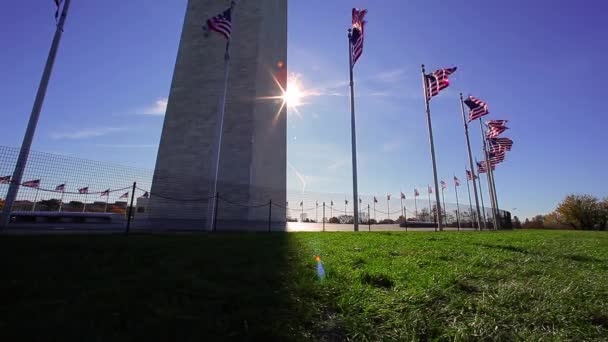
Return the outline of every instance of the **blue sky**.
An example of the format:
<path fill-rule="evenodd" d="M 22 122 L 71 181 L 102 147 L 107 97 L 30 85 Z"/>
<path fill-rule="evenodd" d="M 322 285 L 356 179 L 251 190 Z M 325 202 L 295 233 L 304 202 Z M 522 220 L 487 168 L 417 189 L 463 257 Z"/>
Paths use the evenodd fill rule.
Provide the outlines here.
<path fill-rule="evenodd" d="M 608 24 L 604 18 L 608 5 L 601 1 L 438 1 L 289 1 L 288 69 L 310 94 L 296 112 L 290 109 L 288 120 L 288 188 L 312 191 L 347 193 L 351 191 L 350 132 L 346 30 L 350 21 L 350 9 L 354 6 L 369 9 L 364 52 L 355 70 L 360 192 L 365 194 L 412 193 L 414 186 L 422 190 L 433 181 L 420 77 L 420 63 L 426 64 L 428 70 L 458 65 L 450 87 L 431 101 L 439 176 L 449 181 L 454 173 L 463 180 L 466 151 L 457 93 L 471 94 L 488 102 L 491 113 L 488 119 L 508 119 L 510 130 L 504 135 L 514 139 L 514 147 L 495 173 L 501 207 L 523 217 L 550 211 L 567 193 L 590 193 L 603 198 L 608 192 L 608 184 L 603 180 L 606 167 L 604 129 L 608 123 L 605 106 L 608 50 L 605 40 Z M 33 149 L 153 169 L 162 125 L 164 106 L 169 89 L 187 0 L 147 2 L 143 0 L 97 2 L 74 0 L 35 139 Z M 2 99 L 0 145 L 20 145 L 54 29 L 53 1 L 26 0 L 10 3 L 0 15 L 0 36 L 4 47 L 0 57 L 0 92 Z M 481 156 L 479 130 L 475 124 L 471 136 L 474 150 Z M 446 201 L 454 201 L 452 189 L 446 193 Z"/>

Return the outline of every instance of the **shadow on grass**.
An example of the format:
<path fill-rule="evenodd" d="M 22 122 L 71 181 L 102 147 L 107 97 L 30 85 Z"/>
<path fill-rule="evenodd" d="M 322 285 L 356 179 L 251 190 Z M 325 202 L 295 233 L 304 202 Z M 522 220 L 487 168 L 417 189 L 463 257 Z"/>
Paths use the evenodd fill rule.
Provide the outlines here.
<path fill-rule="evenodd" d="M 291 247 L 288 234 L 267 234 L 138 235 L 128 237 L 116 236 L 1 236 L 0 241 L 0 264 L 4 275 L 0 287 L 1 298 L 0 317 L 0 339 L 5 341 L 34 339 L 53 340 L 189 340 L 291 340 L 305 337 L 304 329 L 300 325 L 306 318 L 308 307 L 306 303 L 294 303 L 291 283 L 293 272 L 304 272 L 301 267 L 290 262 Z"/>
<path fill-rule="evenodd" d="M 484 247 L 489 248 L 501 250 L 503 251 L 514 252 L 525 254 L 536 254 L 534 253 L 533 253 L 527 249 L 515 246 L 509 245 L 489 244 L 485 244 L 481 243 L 479 244 L 475 244 L 475 245 Z"/>

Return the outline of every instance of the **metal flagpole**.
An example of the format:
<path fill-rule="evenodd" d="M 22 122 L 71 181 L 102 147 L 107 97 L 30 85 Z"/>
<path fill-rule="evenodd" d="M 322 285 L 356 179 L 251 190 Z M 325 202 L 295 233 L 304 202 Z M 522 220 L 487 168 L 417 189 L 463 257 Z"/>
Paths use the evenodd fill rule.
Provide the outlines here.
<path fill-rule="evenodd" d="M 61 212 L 63 203 L 64 196 L 65 192 L 65 187 L 63 191 L 62 189 L 62 191 L 59 207 L 58 212 Z"/>
<path fill-rule="evenodd" d="M 469 203 L 469 211 L 470 219 L 472 227 L 470 228 L 474 228 L 473 219 L 474 216 L 472 204 L 471 197 L 468 174 L 467 177 L 467 188 Z M 466 168 L 465 169 L 466 171 Z"/>
<path fill-rule="evenodd" d="M 331 201 L 330 204 L 330 215 L 331 217 L 329 218 L 333 218 L 333 201 Z"/>
<path fill-rule="evenodd" d="M 493 192 L 492 183 L 491 171 L 492 167 L 489 159 L 489 155 L 487 149 L 485 137 L 483 130 L 483 124 L 481 118 L 479 120 L 480 126 L 480 130 L 483 148 L 485 162 L 486 164 L 486 176 L 488 184 L 488 188 L 492 212 L 493 224 L 495 230 L 497 226 L 497 216 Z"/>
<path fill-rule="evenodd" d="M 497 196 L 495 182 L 494 172 L 491 167 L 489 171 L 490 173 L 491 178 L 492 192 L 494 197 L 495 211 L 497 226 L 495 226 L 495 230 L 496 229 L 500 228 L 501 222 L 500 215 L 500 211 Z M 484 146 L 487 150 L 487 138 L 486 140 L 484 136 Z"/>
<path fill-rule="evenodd" d="M 417 205 L 417 196 L 415 196 L 415 216 L 416 220 L 418 220 Z"/>
<path fill-rule="evenodd" d="M 87 185 L 87 189 L 85 193 L 85 200 L 83 205 L 83 209 L 82 212 L 84 213 L 86 209 L 86 204 L 88 196 L 88 191 L 89 185 Z"/>
<path fill-rule="evenodd" d="M 404 211 L 403 200 L 403 196 L 400 195 L 400 202 L 402 214 L 403 217 L 405 217 L 404 214 L 405 216 Z"/>
<path fill-rule="evenodd" d="M 443 186 L 441 192 L 442 200 L 443 210 L 443 214 L 445 217 L 445 221 L 447 225 L 447 213 L 445 204 L 444 191 Z"/>
<path fill-rule="evenodd" d="M 433 171 L 435 190 L 436 203 L 437 209 L 437 228 L 441 231 L 443 231 L 443 225 L 441 215 L 441 208 L 438 191 L 436 191 L 439 187 L 437 172 L 435 153 L 433 137 L 431 117 L 429 99 L 427 95 L 427 86 L 425 70 L 424 65 L 421 65 L 423 87 L 423 91 L 425 100 L 427 119 L 429 133 L 430 149 L 432 161 Z"/>
<path fill-rule="evenodd" d="M 349 58 L 350 89 L 351 103 L 351 128 L 352 150 L 352 161 L 353 183 L 353 206 L 354 216 L 353 220 L 354 226 L 354 231 L 358 231 L 358 205 L 357 172 L 356 147 L 356 134 L 355 115 L 354 92 L 353 71 L 352 40 L 352 29 L 348 29 Z"/>
<path fill-rule="evenodd" d="M 376 220 L 376 204 L 375 197 L 373 203 L 374 217 L 375 222 Z"/>
<path fill-rule="evenodd" d="M 315 222 L 318 223 L 318 209 L 319 205 L 317 200 L 316 203 L 315 218 Z"/>
<path fill-rule="evenodd" d="M 10 213 L 17 196 L 29 155 L 43 103 L 57 53 L 69 7 L 71 0 L 65 0 L 60 18 L 56 28 L 52 43 L 43 73 L 37 92 L 35 100 L 16 164 L 14 169 L 2 212 L 2 219 L 0 223 L 0 227 L 7 227 L 10 220 Z"/>
<path fill-rule="evenodd" d="M 389 221 L 390 219 L 390 199 L 387 195 L 387 214 Z"/>
<path fill-rule="evenodd" d="M 106 200 L 104 208 L 104 213 L 108 212 L 107 211 L 107 209 L 109 198 L 109 192 L 106 196 Z"/>
<path fill-rule="evenodd" d="M 216 139 L 214 153 L 214 172 L 212 176 L 213 182 L 209 197 L 211 198 L 217 196 L 217 187 L 219 172 L 223 127 L 227 92 L 230 64 L 230 45 L 231 39 L 228 39 L 225 46 L 224 63 L 224 86 L 223 91 L 220 97 L 219 108 L 216 125 Z M 209 217 L 208 226 L 209 231 L 213 230 L 214 224 L 216 220 L 216 200 L 211 200 L 209 203 L 209 211 L 207 217 Z M 234 10 L 235 4 L 234 0 L 231 4 L 231 9 L 230 11 L 232 23 L 234 23 Z"/>
<path fill-rule="evenodd" d="M 454 179 L 455 194 L 456 198 L 457 209 L 456 214 L 458 229 L 459 232 L 461 228 L 461 227 L 459 215 L 459 203 L 458 192 L 456 182 Z M 454 177 L 455 179 L 455 174 Z"/>
<path fill-rule="evenodd" d="M 429 222 L 432 222 L 432 217 L 431 200 L 431 194 L 428 190 L 428 187 L 427 189 L 428 196 L 429 212 Z M 435 226 L 435 231 L 437 231 L 437 229 Z"/>
<path fill-rule="evenodd" d="M 35 211 L 36 205 L 37 200 L 39 192 L 39 188 L 36 188 L 35 198 L 33 204 L 32 208 L 32 212 Z"/>
<path fill-rule="evenodd" d="M 475 197 L 477 216 L 477 229 L 480 230 L 481 228 L 481 221 L 480 223 L 481 216 L 477 187 L 475 180 L 476 173 L 474 168 L 470 142 L 469 135 L 468 125 L 465 114 L 463 95 L 460 92 L 460 98 L 462 114 L 464 128 L 468 152 L 470 169 L 473 181 L 474 197 Z"/>
<path fill-rule="evenodd" d="M 485 207 L 483 199 L 483 194 L 481 182 L 481 173 L 480 173 L 478 178 L 479 186 L 479 193 L 481 201 L 481 204 L 483 216 L 482 218 L 483 228 L 486 229 L 486 218 Z M 475 161 L 477 165 L 477 160 L 475 160 Z"/>

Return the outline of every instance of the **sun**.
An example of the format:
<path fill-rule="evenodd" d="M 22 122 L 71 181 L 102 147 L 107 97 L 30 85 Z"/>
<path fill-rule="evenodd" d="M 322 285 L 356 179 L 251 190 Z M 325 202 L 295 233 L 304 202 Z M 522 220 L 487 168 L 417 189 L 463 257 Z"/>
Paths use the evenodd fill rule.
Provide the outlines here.
<path fill-rule="evenodd" d="M 304 97 L 304 93 L 300 89 L 297 78 L 295 77 L 289 77 L 286 89 L 283 93 L 282 98 L 286 106 L 290 108 L 294 108 L 294 110 L 298 106 L 302 104 L 302 98 Z"/>

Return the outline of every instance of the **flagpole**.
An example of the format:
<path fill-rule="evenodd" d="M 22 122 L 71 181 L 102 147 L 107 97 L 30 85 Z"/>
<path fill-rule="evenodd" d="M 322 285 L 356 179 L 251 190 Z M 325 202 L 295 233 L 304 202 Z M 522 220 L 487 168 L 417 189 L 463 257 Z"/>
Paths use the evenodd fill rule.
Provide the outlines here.
<path fill-rule="evenodd" d="M 492 164 L 490 163 L 488 151 L 487 150 L 486 141 L 483 129 L 483 124 L 481 118 L 479 118 L 481 139 L 482 139 L 483 150 L 486 164 L 486 176 L 488 184 L 488 188 L 492 213 L 493 221 L 493 225 L 494 229 L 497 229 L 497 215 L 494 197 L 492 183 L 493 182 L 491 173 L 492 171 Z"/>
<path fill-rule="evenodd" d="M 441 192 L 442 197 L 443 211 L 443 215 L 445 215 L 445 220 L 447 225 L 447 213 L 445 204 L 444 191 L 443 186 Z"/>
<path fill-rule="evenodd" d="M 353 71 L 352 40 L 352 29 L 348 28 L 349 61 L 350 88 L 351 106 L 351 129 L 352 151 L 352 161 L 353 183 L 353 204 L 354 216 L 353 220 L 354 226 L 354 231 L 358 231 L 358 204 L 357 171 L 356 146 L 356 136 L 355 113 L 354 92 Z"/>
<path fill-rule="evenodd" d="M 485 207 L 483 199 L 483 194 L 481 182 L 481 173 L 480 173 L 478 178 L 479 186 L 479 193 L 481 201 L 481 204 L 483 216 L 482 218 L 483 226 L 484 229 L 487 229 L 486 224 L 486 218 Z M 477 160 L 475 160 L 475 161 L 477 165 Z M 487 169 L 486 172 L 487 174 Z"/>
<path fill-rule="evenodd" d="M 431 117 L 429 99 L 427 95 L 427 83 L 425 77 L 426 76 L 425 71 L 424 64 L 422 64 L 421 67 L 422 74 L 423 90 L 425 101 L 428 127 L 429 133 L 430 149 L 432 161 L 434 181 L 435 187 L 435 194 L 437 209 L 437 225 L 435 230 L 440 229 L 438 230 L 443 231 L 443 227 L 441 215 L 441 207 L 439 197 L 439 195 L 436 190 L 439 188 L 436 163 L 434 144 L 433 137 Z"/>
<path fill-rule="evenodd" d="M 318 200 L 316 203 L 315 218 L 315 222 L 318 223 Z"/>
<path fill-rule="evenodd" d="M 104 213 L 108 212 L 107 211 L 107 209 L 109 198 L 109 191 L 106 195 L 106 200 L 104 208 Z"/>
<path fill-rule="evenodd" d="M 468 175 L 466 175 L 467 177 L 467 188 L 469 203 L 469 211 L 470 219 L 472 227 L 470 228 L 474 228 L 473 219 L 474 214 L 473 211 L 471 196 L 469 182 Z M 466 167 L 465 170 L 466 172 Z"/>
<path fill-rule="evenodd" d="M 415 214 L 416 220 L 418 220 L 417 205 L 417 196 L 415 196 Z"/>
<path fill-rule="evenodd" d="M 387 195 L 387 214 L 389 221 L 390 219 L 390 200 Z"/>
<path fill-rule="evenodd" d="M 71 0 L 65 0 L 62 10 L 61 16 L 57 25 L 42 77 L 38 88 L 35 100 L 16 164 L 5 200 L 5 203 L 2 212 L 2 219 L 0 223 L 0 227 L 7 227 L 10 220 L 10 213 L 17 196 L 29 155 L 43 103 L 57 53 L 69 7 Z"/>
<path fill-rule="evenodd" d="M 88 191 L 89 185 L 87 185 L 87 188 L 85 194 L 85 199 L 83 207 L 83 211 L 82 212 L 84 213 L 86 209 L 86 204 L 88 196 Z"/>
<path fill-rule="evenodd" d="M 500 211 L 497 196 L 495 182 L 494 174 L 492 169 L 490 168 L 491 177 L 492 183 L 492 191 L 493 191 L 495 207 L 496 215 L 497 226 L 495 226 L 495 230 L 496 229 L 500 228 L 501 223 L 500 216 Z M 487 139 L 484 138 L 484 147 L 487 148 Z"/>
<path fill-rule="evenodd" d="M 214 154 L 213 186 L 209 194 L 209 198 L 213 198 L 217 196 L 217 187 L 219 172 L 223 128 L 225 111 L 226 99 L 230 66 L 230 46 L 231 38 L 228 38 L 225 46 L 224 63 L 224 84 L 223 91 L 220 97 L 219 108 L 216 125 L 216 138 Z M 208 230 L 213 230 L 216 219 L 216 208 L 217 200 L 210 199 L 208 206 L 209 210 L 207 217 L 209 217 L 208 226 Z M 234 22 L 234 12 L 235 2 L 232 0 L 230 12 L 233 24 Z"/>
<path fill-rule="evenodd" d="M 432 217 L 431 200 L 431 194 L 428 190 L 428 187 L 427 189 L 428 196 L 429 212 L 429 222 L 432 222 Z M 435 226 L 435 231 L 437 231 L 437 229 Z"/>
<path fill-rule="evenodd" d="M 62 193 L 61 195 L 59 207 L 58 212 L 61 212 L 62 208 L 63 202 L 65 191 L 65 186 L 63 191 L 62 189 Z"/>
<path fill-rule="evenodd" d="M 36 205 L 37 200 L 39 192 L 39 188 L 37 186 L 36 190 L 35 197 L 32 208 L 32 212 L 35 211 Z"/>
<path fill-rule="evenodd" d="M 400 195 L 400 202 L 402 214 L 402 215 L 405 219 L 404 211 L 403 200 L 403 196 Z"/>
<path fill-rule="evenodd" d="M 481 228 L 481 214 L 479 205 L 479 201 L 477 187 L 475 180 L 476 173 L 474 168 L 470 142 L 469 135 L 468 125 L 465 114 L 463 95 L 460 92 L 460 98 L 462 115 L 468 153 L 470 167 L 473 183 L 474 195 L 476 204 L 477 218 L 477 229 L 480 230 Z"/>
<path fill-rule="evenodd" d="M 459 215 L 459 206 L 458 189 L 458 185 L 457 187 L 456 182 L 454 179 L 455 192 L 457 208 L 456 215 L 458 227 L 458 231 L 460 231 L 461 227 Z M 454 178 L 456 177 L 454 174 Z"/>

